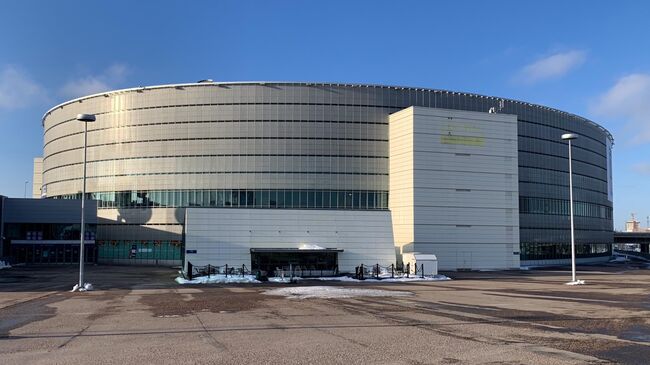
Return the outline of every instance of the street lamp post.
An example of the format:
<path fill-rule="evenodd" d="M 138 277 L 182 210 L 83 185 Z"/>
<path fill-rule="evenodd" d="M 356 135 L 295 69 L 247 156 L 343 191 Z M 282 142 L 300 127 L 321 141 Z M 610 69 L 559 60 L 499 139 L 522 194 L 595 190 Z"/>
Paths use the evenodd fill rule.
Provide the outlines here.
<path fill-rule="evenodd" d="M 77 114 L 76 120 L 84 123 L 84 137 L 83 160 L 83 179 L 82 186 L 81 209 L 80 247 L 79 252 L 80 269 L 79 272 L 79 282 L 76 290 L 84 290 L 84 250 L 85 228 L 85 211 L 86 189 L 86 176 L 87 142 L 87 126 L 89 122 L 94 122 L 96 119 L 95 115 L 91 114 Z"/>
<path fill-rule="evenodd" d="M 572 276 L 572 281 L 568 283 L 572 285 L 581 284 L 585 282 L 576 280 L 576 270 L 575 247 L 574 222 L 573 193 L 572 174 L 572 150 L 571 141 L 578 138 L 577 134 L 568 133 L 562 135 L 560 139 L 568 141 L 568 149 L 569 171 L 569 189 L 570 211 L 570 223 L 571 245 L 571 254 Z"/>

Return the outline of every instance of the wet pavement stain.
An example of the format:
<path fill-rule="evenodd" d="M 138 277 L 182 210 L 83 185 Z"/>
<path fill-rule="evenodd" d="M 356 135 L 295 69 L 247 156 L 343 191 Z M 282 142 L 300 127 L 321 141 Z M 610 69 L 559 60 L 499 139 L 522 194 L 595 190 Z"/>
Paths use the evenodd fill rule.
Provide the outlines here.
<path fill-rule="evenodd" d="M 173 315 L 188 315 L 200 312 L 228 313 L 251 310 L 259 306 L 266 298 L 255 292 L 235 293 L 231 292 L 226 295 L 220 295 L 216 296 L 211 293 L 199 292 L 201 293 L 193 293 L 188 296 L 174 293 L 158 294 L 151 294 L 143 295 L 139 300 L 140 303 L 148 306 L 152 312 L 154 317 L 161 317 Z"/>
<path fill-rule="evenodd" d="M 46 320 L 56 315 L 56 308 L 47 305 L 58 302 L 66 299 L 66 295 L 62 294 L 52 294 L 24 302 L 19 303 L 3 308 L 0 312 L 0 338 L 9 336 L 11 330 L 22 327 L 26 325 L 34 322 Z"/>
<path fill-rule="evenodd" d="M 641 342 L 646 342 L 650 343 L 650 327 L 646 325 L 635 325 L 627 330 L 622 332 L 618 337 L 624 339 Z M 650 361 L 650 359 L 647 360 Z"/>

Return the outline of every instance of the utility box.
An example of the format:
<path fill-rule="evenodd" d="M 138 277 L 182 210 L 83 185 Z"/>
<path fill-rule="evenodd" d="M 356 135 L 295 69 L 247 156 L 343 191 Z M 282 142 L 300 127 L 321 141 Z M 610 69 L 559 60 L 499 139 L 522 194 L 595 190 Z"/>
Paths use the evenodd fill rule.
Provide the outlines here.
<path fill-rule="evenodd" d="M 411 253 L 403 253 L 403 262 L 405 266 L 408 262 L 413 271 L 415 267 L 417 267 L 418 274 L 423 267 L 425 277 L 426 276 L 431 276 L 438 275 L 438 261 L 437 256 L 433 254 Z"/>

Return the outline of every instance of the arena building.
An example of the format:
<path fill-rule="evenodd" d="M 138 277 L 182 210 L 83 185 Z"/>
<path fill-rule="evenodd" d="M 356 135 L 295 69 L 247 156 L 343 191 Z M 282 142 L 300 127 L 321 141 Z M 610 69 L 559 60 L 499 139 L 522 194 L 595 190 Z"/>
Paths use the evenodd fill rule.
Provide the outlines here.
<path fill-rule="evenodd" d="M 194 264 L 270 266 L 288 263 L 338 265 L 341 271 L 353 270 L 355 265 L 398 262 L 415 252 L 437 254 L 440 269 L 505 269 L 524 265 L 558 263 L 570 258 L 568 146 L 560 137 L 564 132 L 580 135 L 573 143 L 573 166 L 577 253 L 578 260 L 601 260 L 610 256 L 613 239 L 611 157 L 613 139 L 609 132 L 594 122 L 566 112 L 524 102 L 474 94 L 421 88 L 327 83 L 271 82 L 204 82 L 124 89 L 87 96 L 57 105 L 44 115 L 44 155 L 35 162 L 35 176 L 42 175 L 42 186 L 34 190 L 48 198 L 79 198 L 82 184 L 83 123 L 74 120 L 78 113 L 95 114 L 98 121 L 88 124 L 88 196 L 97 201 L 97 255 L 99 262 L 126 262 L 146 264 L 168 264 L 191 260 Z"/>

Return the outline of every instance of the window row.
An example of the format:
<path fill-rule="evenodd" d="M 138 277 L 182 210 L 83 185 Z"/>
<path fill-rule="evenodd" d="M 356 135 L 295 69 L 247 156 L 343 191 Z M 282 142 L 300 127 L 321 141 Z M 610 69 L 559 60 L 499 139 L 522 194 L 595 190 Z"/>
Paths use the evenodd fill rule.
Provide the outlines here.
<path fill-rule="evenodd" d="M 570 215 L 570 210 L 569 201 L 560 199 L 537 198 L 531 197 L 520 197 L 519 209 L 521 214 L 538 214 L 561 215 Z M 574 216 L 597 218 L 607 219 L 612 220 L 612 207 L 598 204 L 576 201 L 574 201 Z"/>
<path fill-rule="evenodd" d="M 87 199 L 97 200 L 98 208 L 167 207 L 230 207 L 253 208 L 303 208 L 326 209 L 388 209 L 388 192 L 382 191 L 353 191 L 289 190 L 243 190 L 217 189 L 215 190 L 164 190 L 104 192 L 87 193 Z M 81 193 L 52 197 L 56 199 L 81 199 Z"/>
<path fill-rule="evenodd" d="M 520 260 L 538 260 L 561 259 L 571 259 L 571 245 L 568 243 L 521 243 L 521 249 Z M 576 244 L 576 258 L 582 258 L 611 255 L 612 245 L 610 244 Z"/>
<path fill-rule="evenodd" d="M 337 129 L 343 129 L 348 124 L 389 125 L 384 121 L 356 121 L 348 120 L 344 121 L 338 120 L 299 120 L 279 119 L 275 120 L 263 119 L 252 120 L 240 119 L 234 119 L 230 120 L 173 120 L 162 122 L 140 122 L 136 124 L 128 124 L 118 125 L 114 119 L 111 126 L 105 127 L 92 128 L 87 132 L 97 132 L 109 130 L 115 133 L 120 128 L 130 128 L 150 126 L 163 126 L 168 127 L 172 125 L 203 124 L 228 123 L 234 124 L 237 123 L 256 123 L 273 124 L 277 125 L 281 123 L 302 123 L 307 124 L 307 127 L 314 128 L 323 128 L 327 126 L 331 127 L 331 124 L 344 124 Z M 50 143 L 60 139 L 85 133 L 82 131 L 75 131 L 75 132 L 58 136 L 50 139 L 43 145 L 46 146 Z"/>
<path fill-rule="evenodd" d="M 48 223 L 6 223 L 4 227 L 4 234 L 6 239 L 13 240 L 27 240 L 31 241 L 54 240 L 80 240 L 80 224 Z M 85 237 L 86 240 L 94 240 L 96 235 L 96 224 L 86 224 Z"/>

